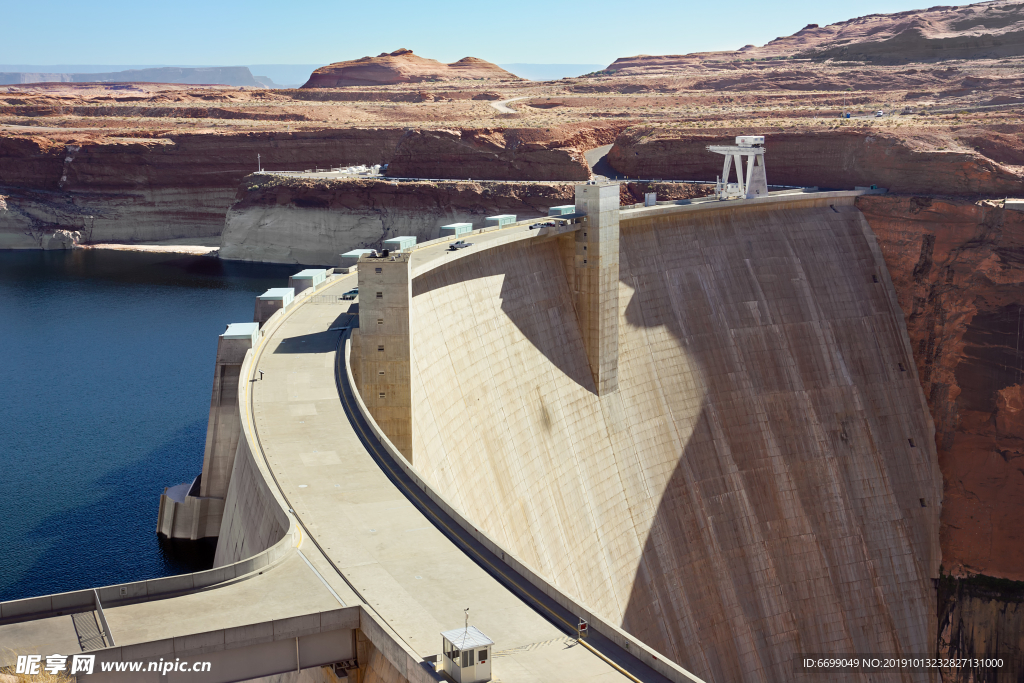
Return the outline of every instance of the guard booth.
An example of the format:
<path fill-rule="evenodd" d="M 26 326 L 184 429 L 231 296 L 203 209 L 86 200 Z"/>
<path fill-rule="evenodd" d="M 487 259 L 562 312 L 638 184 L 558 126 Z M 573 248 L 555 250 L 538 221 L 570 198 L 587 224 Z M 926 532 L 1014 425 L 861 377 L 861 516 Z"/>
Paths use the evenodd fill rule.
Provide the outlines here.
<path fill-rule="evenodd" d="M 474 626 L 467 626 L 462 629 L 455 629 L 441 633 L 443 641 L 442 656 L 444 673 L 457 683 L 482 683 L 491 680 L 491 657 L 494 642 Z"/>

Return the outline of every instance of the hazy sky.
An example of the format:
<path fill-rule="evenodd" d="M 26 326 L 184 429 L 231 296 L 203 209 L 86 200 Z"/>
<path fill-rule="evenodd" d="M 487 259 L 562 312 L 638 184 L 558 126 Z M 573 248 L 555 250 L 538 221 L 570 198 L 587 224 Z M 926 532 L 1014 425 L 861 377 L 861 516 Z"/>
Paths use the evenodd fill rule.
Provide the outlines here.
<path fill-rule="evenodd" d="M 259 63 L 324 64 L 407 47 L 420 55 L 448 62 L 470 55 L 498 63 L 611 63 L 616 57 L 640 54 L 670 54 L 736 48 L 748 43 L 759 45 L 812 23 L 825 24 L 873 13 L 885 13 L 925 7 L 927 2 L 908 0 L 864 0 L 854 3 L 789 0 L 785 2 L 662 0 L 642 2 L 519 0 L 515 2 L 394 0 L 349 1 L 185 0 L 166 2 L 53 0 L 49 3 L 4 3 L 0 64 L 122 64 L 229 65 Z"/>

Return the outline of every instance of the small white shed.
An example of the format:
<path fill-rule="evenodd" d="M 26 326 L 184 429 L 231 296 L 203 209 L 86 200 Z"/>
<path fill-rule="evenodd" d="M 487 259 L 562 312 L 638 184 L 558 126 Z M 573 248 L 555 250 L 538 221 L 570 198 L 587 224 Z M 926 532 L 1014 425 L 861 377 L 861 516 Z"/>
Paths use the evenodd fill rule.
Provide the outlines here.
<path fill-rule="evenodd" d="M 457 683 L 482 683 L 491 680 L 491 659 L 494 642 L 474 626 L 467 626 L 461 629 L 455 629 L 441 633 L 443 641 L 442 656 L 444 671 Z"/>
<path fill-rule="evenodd" d="M 387 249 L 391 252 L 400 252 L 415 246 L 416 242 L 416 236 L 399 236 L 383 241 L 383 249 Z"/>
<path fill-rule="evenodd" d="M 500 214 L 498 215 L 486 217 L 486 226 L 489 227 L 497 226 L 499 227 L 510 224 L 515 223 L 517 216 L 513 214 Z"/>

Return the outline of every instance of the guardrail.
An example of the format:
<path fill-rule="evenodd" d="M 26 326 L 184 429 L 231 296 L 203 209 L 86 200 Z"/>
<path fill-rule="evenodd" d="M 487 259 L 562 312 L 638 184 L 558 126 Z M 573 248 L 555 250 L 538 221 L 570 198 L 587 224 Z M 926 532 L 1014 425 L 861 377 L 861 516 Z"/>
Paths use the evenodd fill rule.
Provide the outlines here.
<path fill-rule="evenodd" d="M 291 537 L 287 534 L 273 546 L 250 558 L 223 567 L 186 574 L 172 576 L 9 601 L 0 603 L 0 624 L 15 623 L 96 610 L 97 600 L 106 608 L 165 599 L 196 592 L 214 586 L 248 578 L 276 564 L 291 551 L 293 546 Z"/>

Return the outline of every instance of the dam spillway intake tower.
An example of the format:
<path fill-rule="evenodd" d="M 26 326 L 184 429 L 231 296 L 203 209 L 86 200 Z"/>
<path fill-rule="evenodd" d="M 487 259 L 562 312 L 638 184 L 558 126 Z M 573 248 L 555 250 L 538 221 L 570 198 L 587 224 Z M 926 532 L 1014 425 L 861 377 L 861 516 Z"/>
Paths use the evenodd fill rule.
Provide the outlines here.
<path fill-rule="evenodd" d="M 722 175 L 717 179 L 715 196 L 721 200 L 743 198 L 749 199 L 769 196 L 764 161 L 764 136 L 736 136 L 736 146 L 707 146 L 707 150 L 725 156 Z M 735 163 L 737 179 L 736 183 L 729 182 L 732 164 Z"/>

